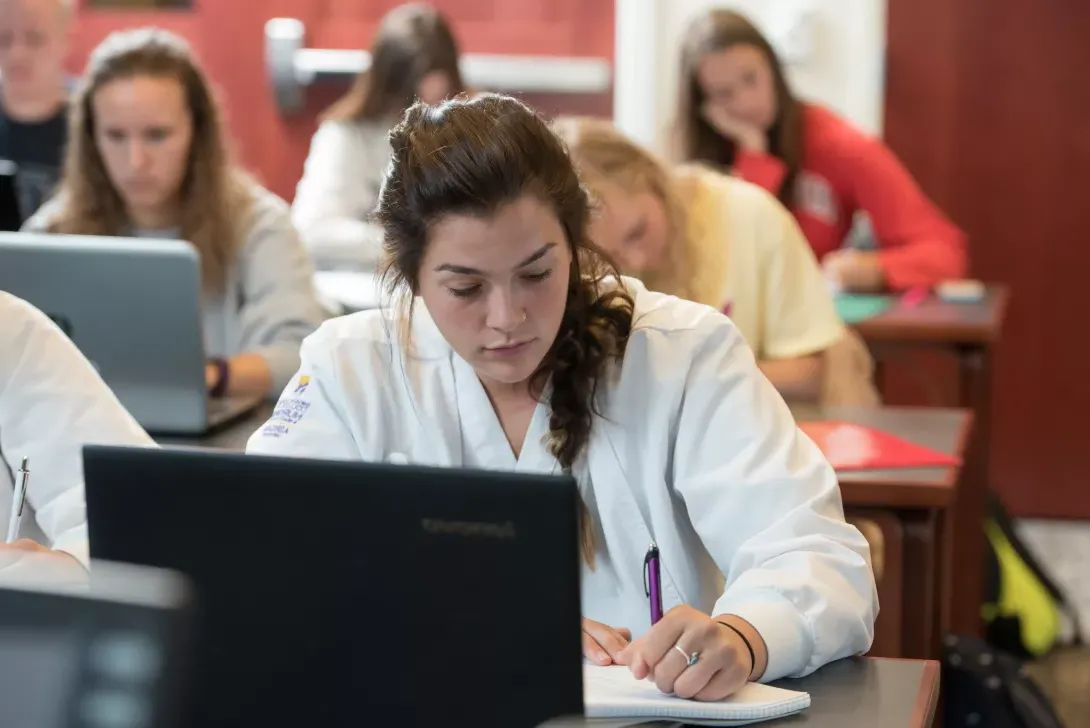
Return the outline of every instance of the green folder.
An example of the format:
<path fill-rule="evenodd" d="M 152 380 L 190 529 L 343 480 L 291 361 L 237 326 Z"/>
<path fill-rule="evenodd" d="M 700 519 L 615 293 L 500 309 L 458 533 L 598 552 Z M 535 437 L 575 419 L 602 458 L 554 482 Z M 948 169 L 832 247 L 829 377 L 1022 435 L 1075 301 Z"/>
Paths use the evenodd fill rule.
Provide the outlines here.
<path fill-rule="evenodd" d="M 890 295 L 842 293 L 835 296 L 835 305 L 838 314 L 846 324 L 853 325 L 882 314 L 894 303 L 895 297 Z"/>

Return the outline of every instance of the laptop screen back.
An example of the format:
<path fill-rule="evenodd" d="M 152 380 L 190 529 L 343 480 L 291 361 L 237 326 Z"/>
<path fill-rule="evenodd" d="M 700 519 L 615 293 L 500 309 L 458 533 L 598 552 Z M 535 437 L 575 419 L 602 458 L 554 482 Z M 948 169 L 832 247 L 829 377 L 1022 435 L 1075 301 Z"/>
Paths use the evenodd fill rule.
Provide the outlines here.
<path fill-rule="evenodd" d="M 194 656 L 193 701 L 186 713 L 187 728 L 228 728 L 245 715 L 247 725 L 303 725 L 324 726 L 466 724 L 519 728 L 582 711 L 577 488 L 570 477 L 260 457 L 221 453 L 88 447 L 84 452 L 92 556 L 174 568 L 192 579 L 200 604 L 195 626 L 204 637 Z"/>

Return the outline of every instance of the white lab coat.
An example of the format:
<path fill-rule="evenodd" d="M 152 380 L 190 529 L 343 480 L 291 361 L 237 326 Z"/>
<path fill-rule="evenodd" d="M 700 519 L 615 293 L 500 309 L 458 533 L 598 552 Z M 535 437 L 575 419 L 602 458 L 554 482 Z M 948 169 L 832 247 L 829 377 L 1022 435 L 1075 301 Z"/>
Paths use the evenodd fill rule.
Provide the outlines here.
<path fill-rule="evenodd" d="M 30 478 L 19 536 L 68 552 L 87 565 L 89 557 L 84 483 L 82 468 L 82 446 L 87 443 L 153 447 L 154 443 L 128 413 L 78 349 L 50 319 L 27 302 L 0 291 L 0 461 L 0 527 L 6 532 L 11 510 L 15 474 L 23 457 L 29 457 Z"/>
<path fill-rule="evenodd" d="M 830 661 L 868 650 L 878 607 L 867 542 L 854 527 L 845 523 L 836 475 L 812 442 L 799 431 L 785 403 L 756 367 L 753 354 L 732 322 L 709 307 L 650 292 L 632 278 L 624 281 L 636 298 L 635 324 L 618 374 L 600 387 L 602 417 L 596 418 L 585 461 L 575 474 L 591 508 L 610 569 L 584 575 L 584 616 L 641 633 L 650 627 L 642 564 L 648 543 L 656 541 L 662 553 L 665 609 L 685 602 L 711 614 L 736 614 L 751 622 L 767 642 L 769 659 L 763 680 L 807 674 Z M 419 299 L 414 312 L 411 352 L 402 349 L 392 311 L 368 311 L 330 321 L 303 343 L 301 374 L 285 391 L 273 418 L 249 440 L 248 452 L 452 466 L 478 465 L 556 472 L 557 464 L 538 441 L 547 420 L 540 406 L 517 463 L 473 369 L 450 349 Z"/>

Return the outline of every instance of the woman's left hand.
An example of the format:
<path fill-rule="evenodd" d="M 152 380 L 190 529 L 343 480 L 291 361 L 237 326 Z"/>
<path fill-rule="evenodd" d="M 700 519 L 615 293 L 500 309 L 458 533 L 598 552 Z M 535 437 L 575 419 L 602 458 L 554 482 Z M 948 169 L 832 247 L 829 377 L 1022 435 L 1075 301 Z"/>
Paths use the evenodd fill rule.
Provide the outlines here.
<path fill-rule="evenodd" d="M 652 677 L 657 687 L 664 693 L 705 701 L 721 700 L 735 693 L 746 684 L 754 667 L 744 641 L 731 629 L 690 606 L 682 605 L 672 609 L 646 633 L 626 647 L 615 661 L 628 666 L 636 679 Z M 690 665 L 690 657 L 694 652 L 697 659 Z"/>

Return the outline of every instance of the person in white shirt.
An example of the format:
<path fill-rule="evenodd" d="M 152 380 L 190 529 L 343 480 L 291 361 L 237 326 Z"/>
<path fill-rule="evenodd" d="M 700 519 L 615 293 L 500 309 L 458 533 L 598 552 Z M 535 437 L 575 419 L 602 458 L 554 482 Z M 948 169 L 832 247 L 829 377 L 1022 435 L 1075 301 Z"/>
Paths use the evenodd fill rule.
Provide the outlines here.
<path fill-rule="evenodd" d="M 873 407 L 881 402 L 873 383 L 873 362 L 862 340 L 843 325 L 813 252 L 793 216 L 776 198 L 760 187 L 700 165 L 671 168 L 625 136 L 607 120 L 584 117 L 558 117 L 552 129 L 565 141 L 585 183 L 591 188 L 601 208 L 591 227 L 592 238 L 616 258 L 623 273 L 639 277 L 649 288 L 712 306 L 728 315 L 754 351 L 761 370 L 788 401 Z"/>
<path fill-rule="evenodd" d="M 46 315 L 27 302 L 0 291 L 0 462 L 0 524 L 8 526 L 17 472 L 26 456 L 30 475 L 18 541 L 0 545 L 0 575 L 7 576 L 17 557 L 31 552 L 35 566 L 46 563 L 46 554 L 69 561 L 73 558 L 86 567 L 89 561 L 86 512 L 82 466 L 82 446 L 88 443 L 131 446 L 154 446 L 153 442 L 125 409 L 69 338 Z"/>
<path fill-rule="evenodd" d="M 74 98 L 65 170 L 57 194 L 23 225 L 24 231 L 182 239 L 197 247 L 202 265 L 202 330 L 207 357 L 206 380 L 210 396 L 276 396 L 298 366 L 299 345 L 328 315 L 317 300 L 310 260 L 292 225 L 287 204 L 253 179 L 231 160 L 228 136 L 210 83 L 185 40 L 160 28 L 141 28 L 110 33 L 91 54 L 84 76 Z"/>
<path fill-rule="evenodd" d="M 325 112 L 313 140 L 292 207 L 292 218 L 319 271 L 336 269 L 372 271 L 377 267 L 381 250 L 381 230 L 370 220 L 390 153 L 387 134 L 401 113 L 417 98 L 432 104 L 464 91 L 459 65 L 459 52 L 454 34 L 443 15 L 426 3 L 410 3 L 396 7 L 383 17 L 370 50 L 370 68 L 359 75 L 349 92 Z"/>
<path fill-rule="evenodd" d="M 411 107 L 391 135 L 393 154 L 375 217 L 384 226 L 389 282 L 405 294 L 400 305 L 332 320 L 304 342 L 300 374 L 285 390 L 275 414 L 248 442 L 249 453 L 573 474 L 582 494 L 584 656 L 600 664 L 627 664 L 639 680 L 651 674 L 662 690 L 709 701 L 732 694 L 747 681 L 808 674 L 829 661 L 868 650 L 878 606 L 867 543 L 845 520 L 836 476 L 815 446 L 798 430 L 785 403 L 756 367 L 751 351 L 731 320 L 709 307 L 649 291 L 636 280 L 622 278 L 589 238 L 591 203 L 562 144 L 542 119 L 514 98 L 486 95 Z M 652 539 L 662 551 L 665 618 L 651 626 L 643 579 L 643 559 Z"/>

